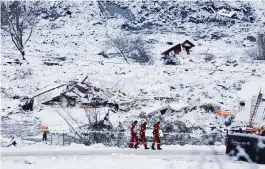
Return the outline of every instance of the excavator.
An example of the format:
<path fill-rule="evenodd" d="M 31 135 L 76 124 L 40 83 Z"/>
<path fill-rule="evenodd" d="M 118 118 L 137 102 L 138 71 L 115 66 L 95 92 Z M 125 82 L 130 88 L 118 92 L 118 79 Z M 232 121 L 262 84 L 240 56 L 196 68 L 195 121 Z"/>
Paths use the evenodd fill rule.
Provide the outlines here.
<path fill-rule="evenodd" d="M 226 141 L 226 154 L 232 157 L 236 157 L 237 160 L 242 160 L 244 161 L 265 164 L 265 126 L 261 126 L 259 125 L 261 124 L 254 121 L 259 121 L 263 122 L 265 117 L 265 110 L 259 110 L 264 107 L 265 101 L 265 99 L 263 99 L 263 95 L 260 91 L 259 93 L 255 103 L 253 106 L 254 107 L 250 113 L 249 122 L 245 122 L 244 126 L 240 127 L 237 129 L 226 130 L 227 134 Z"/>

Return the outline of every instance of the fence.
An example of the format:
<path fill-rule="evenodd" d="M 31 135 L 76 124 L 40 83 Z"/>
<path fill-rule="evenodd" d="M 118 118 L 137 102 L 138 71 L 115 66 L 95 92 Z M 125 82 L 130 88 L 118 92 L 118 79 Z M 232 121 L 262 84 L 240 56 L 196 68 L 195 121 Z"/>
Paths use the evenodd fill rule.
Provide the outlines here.
<path fill-rule="evenodd" d="M 83 133 L 81 137 L 75 134 L 75 135 L 67 133 L 50 133 L 48 137 L 48 144 L 52 145 L 67 146 L 71 144 L 71 143 L 84 144 L 88 145 L 101 143 L 105 145 L 106 146 L 114 146 L 124 148 L 129 146 L 130 139 L 130 135 L 127 133 L 123 132 L 107 131 L 109 132 L 96 131 L 92 131 L 94 132 Z M 191 133 L 164 133 L 162 137 L 161 138 L 161 143 L 164 145 L 183 145 L 187 144 L 194 145 L 212 145 L 216 143 L 214 142 L 224 143 L 225 139 L 224 135 L 222 135 L 219 133 L 205 134 L 195 135 Z M 152 136 L 147 136 L 147 142 L 152 142 Z"/>
<path fill-rule="evenodd" d="M 63 146 L 67 146 L 71 144 L 72 143 L 83 143 L 78 138 L 71 135 L 67 133 L 49 133 L 47 139 L 47 144 L 54 145 Z"/>

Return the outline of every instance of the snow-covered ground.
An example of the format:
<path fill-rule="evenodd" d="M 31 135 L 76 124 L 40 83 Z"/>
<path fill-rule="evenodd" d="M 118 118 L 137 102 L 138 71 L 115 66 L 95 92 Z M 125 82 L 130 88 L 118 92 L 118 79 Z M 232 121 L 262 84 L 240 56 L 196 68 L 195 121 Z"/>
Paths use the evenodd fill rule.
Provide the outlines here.
<path fill-rule="evenodd" d="M 208 155 L 225 155 L 225 146 L 194 146 L 190 145 L 182 146 L 174 145 L 176 146 L 169 146 L 163 145 L 163 151 L 145 150 L 142 145 L 139 149 L 135 150 L 135 149 L 112 147 L 106 147 L 101 144 L 97 144 L 90 146 L 81 145 L 77 144 L 72 144 L 69 146 L 62 147 L 58 146 L 42 144 L 35 144 L 35 145 L 16 147 L 2 148 L 1 151 L 2 156 L 49 156 L 54 155 L 61 156 L 66 155 L 64 156 L 75 155 L 90 155 L 94 156 L 99 155 L 123 154 L 147 155 L 197 155 L 201 154 Z"/>
<path fill-rule="evenodd" d="M 60 156 L 38 157 L 2 157 L 1 164 L 3 169 L 45 169 L 49 168 L 60 169 L 71 169 L 75 168 L 84 169 L 133 169 L 137 168 L 140 169 L 180 169 L 223 169 L 227 168 L 236 169 L 264 169 L 265 167 L 261 165 L 251 164 L 244 162 L 239 162 L 229 161 L 224 157 L 216 159 L 215 157 L 207 157 L 193 156 L 185 157 L 181 156 L 153 157 L 144 156 L 126 155 L 114 154 L 110 156 L 99 156 L 95 157 L 91 156 L 74 156 L 64 157 Z"/>
<path fill-rule="evenodd" d="M 111 169 L 123 168 L 124 169 L 136 168 L 143 169 L 162 169 L 160 168 L 173 169 L 177 168 L 186 169 L 192 168 L 195 169 L 221 169 L 225 168 L 242 169 L 261 169 L 265 166 L 235 161 L 224 155 L 213 155 L 206 151 L 206 150 L 219 152 L 224 151 L 225 146 L 163 146 L 164 149 L 160 151 L 148 150 L 138 149 L 140 150 L 122 149 L 113 147 L 111 148 L 99 144 L 88 147 L 74 144 L 68 147 L 56 147 L 41 145 L 30 147 L 24 147 L 20 148 L 12 147 L 8 149 L 2 148 L 1 167 L 5 169 L 7 168 L 11 169 L 19 168 L 23 169 L 34 168 L 54 168 L 58 169 L 63 168 L 67 169 L 74 168 L 87 169 L 91 168 L 104 169 L 106 168 Z M 75 154 L 66 154 L 70 151 L 75 152 L 87 152 L 87 155 Z M 38 152 L 48 152 L 53 150 L 53 154 L 46 155 L 38 154 Z M 185 153 L 185 151 L 196 151 L 199 153 L 189 154 Z M 13 156 L 7 156 L 7 152 L 14 152 Z M 35 157 L 31 154 L 26 155 L 26 152 L 36 153 Z M 25 156 L 21 156 L 21 152 L 25 152 Z M 17 152 L 17 156 L 14 154 Z"/>
<path fill-rule="evenodd" d="M 216 158 L 208 158 L 189 156 L 191 157 L 156 157 L 125 155 L 113 154 L 115 155 L 107 156 L 94 157 L 90 156 L 80 156 L 62 157 L 58 156 L 42 157 L 19 157 L 7 158 L 3 157 L 1 165 L 3 169 L 45 169 L 49 168 L 64 169 L 71 169 L 75 168 L 84 169 L 107 169 L 136 169 L 134 168 L 143 169 L 180 169 L 219 169 L 223 168 L 244 169 L 264 169 L 263 165 L 250 164 L 243 162 L 237 162 L 225 161 L 226 159 L 220 157 L 220 163 L 216 162 Z"/>

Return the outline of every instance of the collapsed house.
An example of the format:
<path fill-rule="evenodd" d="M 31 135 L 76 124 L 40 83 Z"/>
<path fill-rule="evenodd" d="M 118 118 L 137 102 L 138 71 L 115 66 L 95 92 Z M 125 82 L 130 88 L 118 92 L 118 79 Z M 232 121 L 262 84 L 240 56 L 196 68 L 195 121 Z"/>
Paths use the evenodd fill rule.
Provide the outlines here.
<path fill-rule="evenodd" d="M 190 105 L 189 104 L 179 103 L 172 103 L 167 105 L 152 111 L 149 113 L 148 114 L 149 117 L 155 117 L 168 116 L 166 115 L 171 116 L 176 113 L 183 111 L 185 109 L 190 107 Z"/>
<path fill-rule="evenodd" d="M 115 109 L 113 110 L 118 111 L 119 107 L 119 105 L 113 101 L 112 102 L 111 97 L 116 95 L 107 89 L 103 90 L 94 86 L 88 82 L 86 82 L 87 78 L 87 76 L 81 83 L 73 81 L 71 81 L 67 84 L 63 84 L 48 88 L 37 94 L 31 97 L 24 97 L 21 101 L 21 106 L 23 110 L 28 110 L 32 111 L 34 107 L 34 103 L 42 104 L 47 105 L 59 105 L 63 107 L 72 107 L 77 105 L 75 104 L 84 105 L 89 105 L 95 108 L 105 107 L 109 107 Z"/>
<path fill-rule="evenodd" d="M 191 42 L 188 40 L 183 41 L 185 42 L 179 43 L 177 44 L 168 49 L 162 53 L 164 59 L 169 59 L 167 58 L 175 57 L 181 53 L 183 51 L 185 51 L 187 55 L 190 55 L 191 48 L 195 47 L 195 45 Z"/>

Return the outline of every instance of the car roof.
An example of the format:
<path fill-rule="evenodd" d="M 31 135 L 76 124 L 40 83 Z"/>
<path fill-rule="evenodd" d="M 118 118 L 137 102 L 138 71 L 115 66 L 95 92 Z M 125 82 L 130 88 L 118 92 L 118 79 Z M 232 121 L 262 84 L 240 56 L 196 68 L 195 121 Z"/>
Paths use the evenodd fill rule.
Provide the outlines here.
<path fill-rule="evenodd" d="M 265 140 L 265 137 L 263 136 L 256 135 L 254 134 L 250 134 L 238 133 L 234 133 L 232 134 L 227 135 L 230 136 L 240 136 L 249 138 L 253 138 Z"/>

